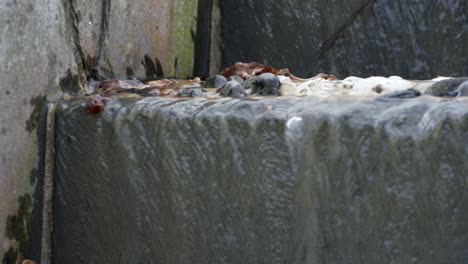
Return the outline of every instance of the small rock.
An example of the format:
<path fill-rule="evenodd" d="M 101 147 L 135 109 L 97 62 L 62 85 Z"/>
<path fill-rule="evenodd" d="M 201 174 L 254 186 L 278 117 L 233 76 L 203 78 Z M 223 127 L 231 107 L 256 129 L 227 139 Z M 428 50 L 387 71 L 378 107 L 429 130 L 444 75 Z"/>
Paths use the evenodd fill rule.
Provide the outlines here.
<path fill-rule="evenodd" d="M 203 97 L 205 96 L 205 92 L 199 87 L 187 87 L 179 90 L 180 96 L 183 97 Z"/>
<path fill-rule="evenodd" d="M 384 92 L 382 91 L 384 90 L 382 85 L 380 84 L 376 86 L 377 87 L 372 88 L 372 92 L 373 91 L 380 94 L 380 93 Z"/>
<path fill-rule="evenodd" d="M 458 95 L 456 96 L 460 97 L 464 97 L 468 96 L 468 81 L 466 81 L 464 82 L 458 86 L 457 91 L 458 91 Z"/>
<path fill-rule="evenodd" d="M 243 86 L 248 94 L 252 94 L 255 87 L 259 86 L 261 82 L 261 78 L 258 76 L 254 76 L 244 81 Z"/>
<path fill-rule="evenodd" d="M 249 93 L 261 95 L 263 96 L 268 95 L 280 95 L 280 88 L 281 84 L 277 76 L 271 73 L 265 73 L 258 76 L 252 77 L 248 79 L 244 82 L 244 87 Z"/>
<path fill-rule="evenodd" d="M 242 97 L 246 95 L 244 88 L 239 82 L 233 80 L 228 82 L 227 82 L 225 86 L 220 89 L 220 93 L 222 96 L 237 97 Z"/>
<path fill-rule="evenodd" d="M 242 84 L 244 83 L 244 79 L 241 77 L 237 75 L 233 75 L 229 77 L 228 80 L 231 81 L 233 80 L 239 82 L 241 84 Z"/>
<path fill-rule="evenodd" d="M 453 79 L 448 79 L 440 81 L 434 84 L 428 88 L 425 92 L 425 94 L 427 94 L 440 97 L 456 97 L 458 94 L 458 86 L 464 82 L 468 80 L 468 78 L 455 78 Z"/>
<path fill-rule="evenodd" d="M 203 84 L 204 89 L 205 88 L 220 88 L 224 86 L 228 81 L 224 76 L 220 75 L 216 75 L 211 77 Z"/>
<path fill-rule="evenodd" d="M 420 92 L 417 90 L 412 88 L 410 89 L 400 91 L 396 91 L 388 93 L 380 97 L 383 98 L 402 99 L 408 99 L 417 97 L 421 96 L 421 92 Z"/>

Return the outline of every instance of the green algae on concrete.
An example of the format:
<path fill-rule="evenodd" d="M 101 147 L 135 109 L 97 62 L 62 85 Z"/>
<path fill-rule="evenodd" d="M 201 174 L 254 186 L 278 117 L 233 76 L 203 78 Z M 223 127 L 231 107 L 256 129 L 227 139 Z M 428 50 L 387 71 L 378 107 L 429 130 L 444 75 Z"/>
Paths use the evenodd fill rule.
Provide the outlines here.
<path fill-rule="evenodd" d="M 18 257 L 20 260 L 25 258 L 31 251 L 31 242 L 30 238 L 31 228 L 31 221 L 32 213 L 33 201 L 30 195 L 26 193 L 18 198 L 19 208 L 16 215 L 8 215 L 5 229 L 6 237 L 11 240 L 16 240 L 16 248 L 10 248 L 5 254 L 3 258 L 3 263 L 14 263 Z"/>
<path fill-rule="evenodd" d="M 173 62 L 166 75 L 169 76 L 173 76 L 177 78 L 192 78 L 194 61 L 195 38 L 197 23 L 197 11 L 198 1 L 182 1 L 178 0 L 171 3 L 172 5 L 170 28 L 171 36 L 170 34 L 169 57 L 168 62 Z"/>
<path fill-rule="evenodd" d="M 193 61 L 193 40 L 190 32 L 195 32 L 197 1 L 137 0 L 105 1 L 60 1 L 60 0 L 33 2 L 18 0 L 2 6 L 0 20 L 0 52 L 0 61 L 5 62 L 5 70 L 0 72 L 0 148 L 2 152 L 0 159 L 0 263 L 14 263 L 23 253 L 15 253 L 16 247 L 20 251 L 27 251 L 28 247 L 26 235 L 29 227 L 24 221 L 31 219 L 25 208 L 28 202 L 37 203 L 35 191 L 39 189 L 36 174 L 41 173 L 37 148 L 42 137 L 36 133 L 41 124 L 46 102 L 60 99 L 63 93 L 79 93 L 86 84 L 87 79 L 95 75 L 122 78 L 130 77 L 145 78 L 145 70 L 141 60 L 147 56 L 156 62 L 158 57 L 164 70 L 165 76 L 191 76 Z M 12 239 L 7 238 L 5 227 L 18 222 L 23 223 L 8 230 L 16 230 Z M 20 195 L 20 201 L 23 205 L 18 206 L 17 202 Z M 33 251 L 37 248 L 37 244 L 33 244 Z M 25 192 L 32 196 L 24 196 Z M 7 257 L 3 257 L 8 250 Z"/>
<path fill-rule="evenodd" d="M 26 130 L 30 133 L 31 133 L 37 129 L 35 128 L 37 128 L 41 118 L 41 114 L 47 101 L 47 97 L 44 95 L 37 95 L 39 96 L 32 97 L 30 100 L 30 104 L 34 107 L 32 113 L 31 111 L 30 117 L 26 122 Z"/>

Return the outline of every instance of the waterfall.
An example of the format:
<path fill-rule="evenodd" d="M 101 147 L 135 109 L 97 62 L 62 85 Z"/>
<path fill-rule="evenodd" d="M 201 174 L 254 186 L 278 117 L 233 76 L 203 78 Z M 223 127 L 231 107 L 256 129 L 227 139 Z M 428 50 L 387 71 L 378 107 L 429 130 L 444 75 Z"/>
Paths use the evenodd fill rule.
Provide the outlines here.
<path fill-rule="evenodd" d="M 350 99 L 326 100 L 310 97 L 299 98 L 283 97 L 256 99 L 230 99 L 114 98 L 103 113 L 86 116 L 85 99 L 73 99 L 61 102 L 57 108 L 57 152 L 54 209 L 54 263 L 419 263 L 458 263 L 468 258 L 468 209 L 468 101 L 464 99 L 445 99 L 424 96 L 414 99 Z"/>

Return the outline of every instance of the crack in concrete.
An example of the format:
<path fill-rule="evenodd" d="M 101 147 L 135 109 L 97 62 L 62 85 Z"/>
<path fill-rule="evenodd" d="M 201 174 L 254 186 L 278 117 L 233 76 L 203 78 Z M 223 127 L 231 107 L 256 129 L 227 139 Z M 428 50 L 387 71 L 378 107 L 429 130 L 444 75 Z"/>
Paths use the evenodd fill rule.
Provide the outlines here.
<path fill-rule="evenodd" d="M 101 23 L 99 36 L 97 44 L 97 49 L 96 56 L 90 61 L 86 59 L 86 55 L 81 44 L 81 39 L 79 25 L 80 21 L 77 6 L 78 5 L 76 0 L 62 0 L 64 11 L 66 15 L 66 23 L 71 35 L 71 42 L 78 69 L 79 82 L 82 92 L 87 82 L 90 78 L 96 79 L 100 78 L 102 74 L 100 70 L 104 72 L 105 77 L 112 77 L 114 74 L 111 64 L 105 53 L 105 46 L 109 33 L 109 22 L 111 6 L 110 0 L 102 0 L 101 15 Z M 100 65 L 103 61 L 108 65 L 104 68 Z"/>
<path fill-rule="evenodd" d="M 349 20 L 339 27 L 337 31 L 331 35 L 328 39 L 324 41 L 323 45 L 322 45 L 317 53 L 316 57 L 316 61 L 317 60 L 322 57 L 324 53 L 334 46 L 335 43 L 339 36 L 352 26 L 356 20 L 358 16 L 362 14 L 366 9 L 372 7 L 370 6 L 374 5 L 377 0 L 368 0 L 368 1 L 364 3 L 361 7 L 356 10 Z"/>
<path fill-rule="evenodd" d="M 71 32 L 72 43 L 73 47 L 74 54 L 78 69 L 78 76 L 80 88 L 84 93 L 84 88 L 87 80 L 88 72 L 85 55 L 82 47 L 80 41 L 79 21 L 79 17 L 76 8 L 76 4 L 77 6 L 76 0 L 62 0 L 63 7 L 65 15 L 65 20 L 67 26 Z"/>
<path fill-rule="evenodd" d="M 97 80 L 100 76 L 99 69 L 101 62 L 102 57 L 106 63 L 108 68 L 105 69 L 105 77 L 113 77 L 114 73 L 113 72 L 112 66 L 108 58 L 105 53 L 105 44 L 109 34 L 109 23 L 111 7 L 111 3 L 110 0 L 102 0 L 101 15 L 101 24 L 99 37 L 97 45 L 97 53 L 94 59 L 92 68 L 91 77 Z"/>

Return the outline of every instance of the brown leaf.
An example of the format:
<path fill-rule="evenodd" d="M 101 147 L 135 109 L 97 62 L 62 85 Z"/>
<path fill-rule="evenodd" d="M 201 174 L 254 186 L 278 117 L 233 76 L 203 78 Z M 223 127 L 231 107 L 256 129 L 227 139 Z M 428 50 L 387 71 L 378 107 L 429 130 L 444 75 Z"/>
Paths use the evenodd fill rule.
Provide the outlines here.
<path fill-rule="evenodd" d="M 109 80 L 105 80 L 100 83 L 99 84 L 95 89 L 95 93 L 102 93 L 107 91 L 119 89 L 120 87 L 118 86 L 119 80 L 117 79 L 107 79 Z"/>
<path fill-rule="evenodd" d="M 178 81 L 173 79 L 160 79 L 162 80 L 158 80 L 150 81 L 146 82 L 145 84 L 149 86 L 162 87 L 162 88 L 170 86 L 174 84 L 178 83 Z"/>
<path fill-rule="evenodd" d="M 276 75 L 284 75 L 289 77 L 293 80 L 299 82 L 303 82 L 311 80 L 318 78 L 321 78 L 329 80 L 337 80 L 336 76 L 327 74 L 321 73 L 316 76 L 309 78 L 305 79 L 297 77 L 290 73 L 288 69 L 279 69 L 259 63 L 255 62 L 246 63 L 238 62 L 234 64 L 224 69 L 224 70 L 221 74 L 227 78 L 233 75 L 237 75 L 245 79 L 247 79 L 253 76 L 259 75 L 263 73 L 272 73 Z"/>
<path fill-rule="evenodd" d="M 270 66 L 255 62 L 246 63 L 240 62 L 238 62 L 226 68 L 221 74 L 227 78 L 233 75 L 237 75 L 245 79 L 247 79 L 253 76 L 260 75 L 260 74 L 269 72 L 270 73 L 278 74 L 279 70 Z"/>
<path fill-rule="evenodd" d="M 178 90 L 176 89 L 160 87 L 156 87 L 150 90 L 149 94 L 154 95 L 156 95 L 162 97 L 177 97 L 180 95 Z"/>
<path fill-rule="evenodd" d="M 136 89 L 141 89 L 145 87 L 145 85 L 137 80 L 125 80 L 113 79 L 109 79 L 101 82 L 95 89 L 95 94 L 100 94 L 106 96 L 122 92 L 130 91 Z"/>
<path fill-rule="evenodd" d="M 110 98 L 99 96 L 101 95 L 96 95 L 91 101 L 91 102 L 87 104 L 86 108 L 87 110 L 87 114 L 95 114 L 104 111 L 105 107 L 108 103 L 110 100 Z"/>
<path fill-rule="evenodd" d="M 290 73 L 289 69 L 281 69 L 280 71 L 279 69 L 278 75 L 282 75 L 290 77 L 291 80 L 298 82 L 304 82 L 315 79 L 320 78 L 328 80 L 337 80 L 337 77 L 334 75 L 330 74 L 320 73 L 313 77 L 305 79 L 297 77 L 291 73 Z"/>

